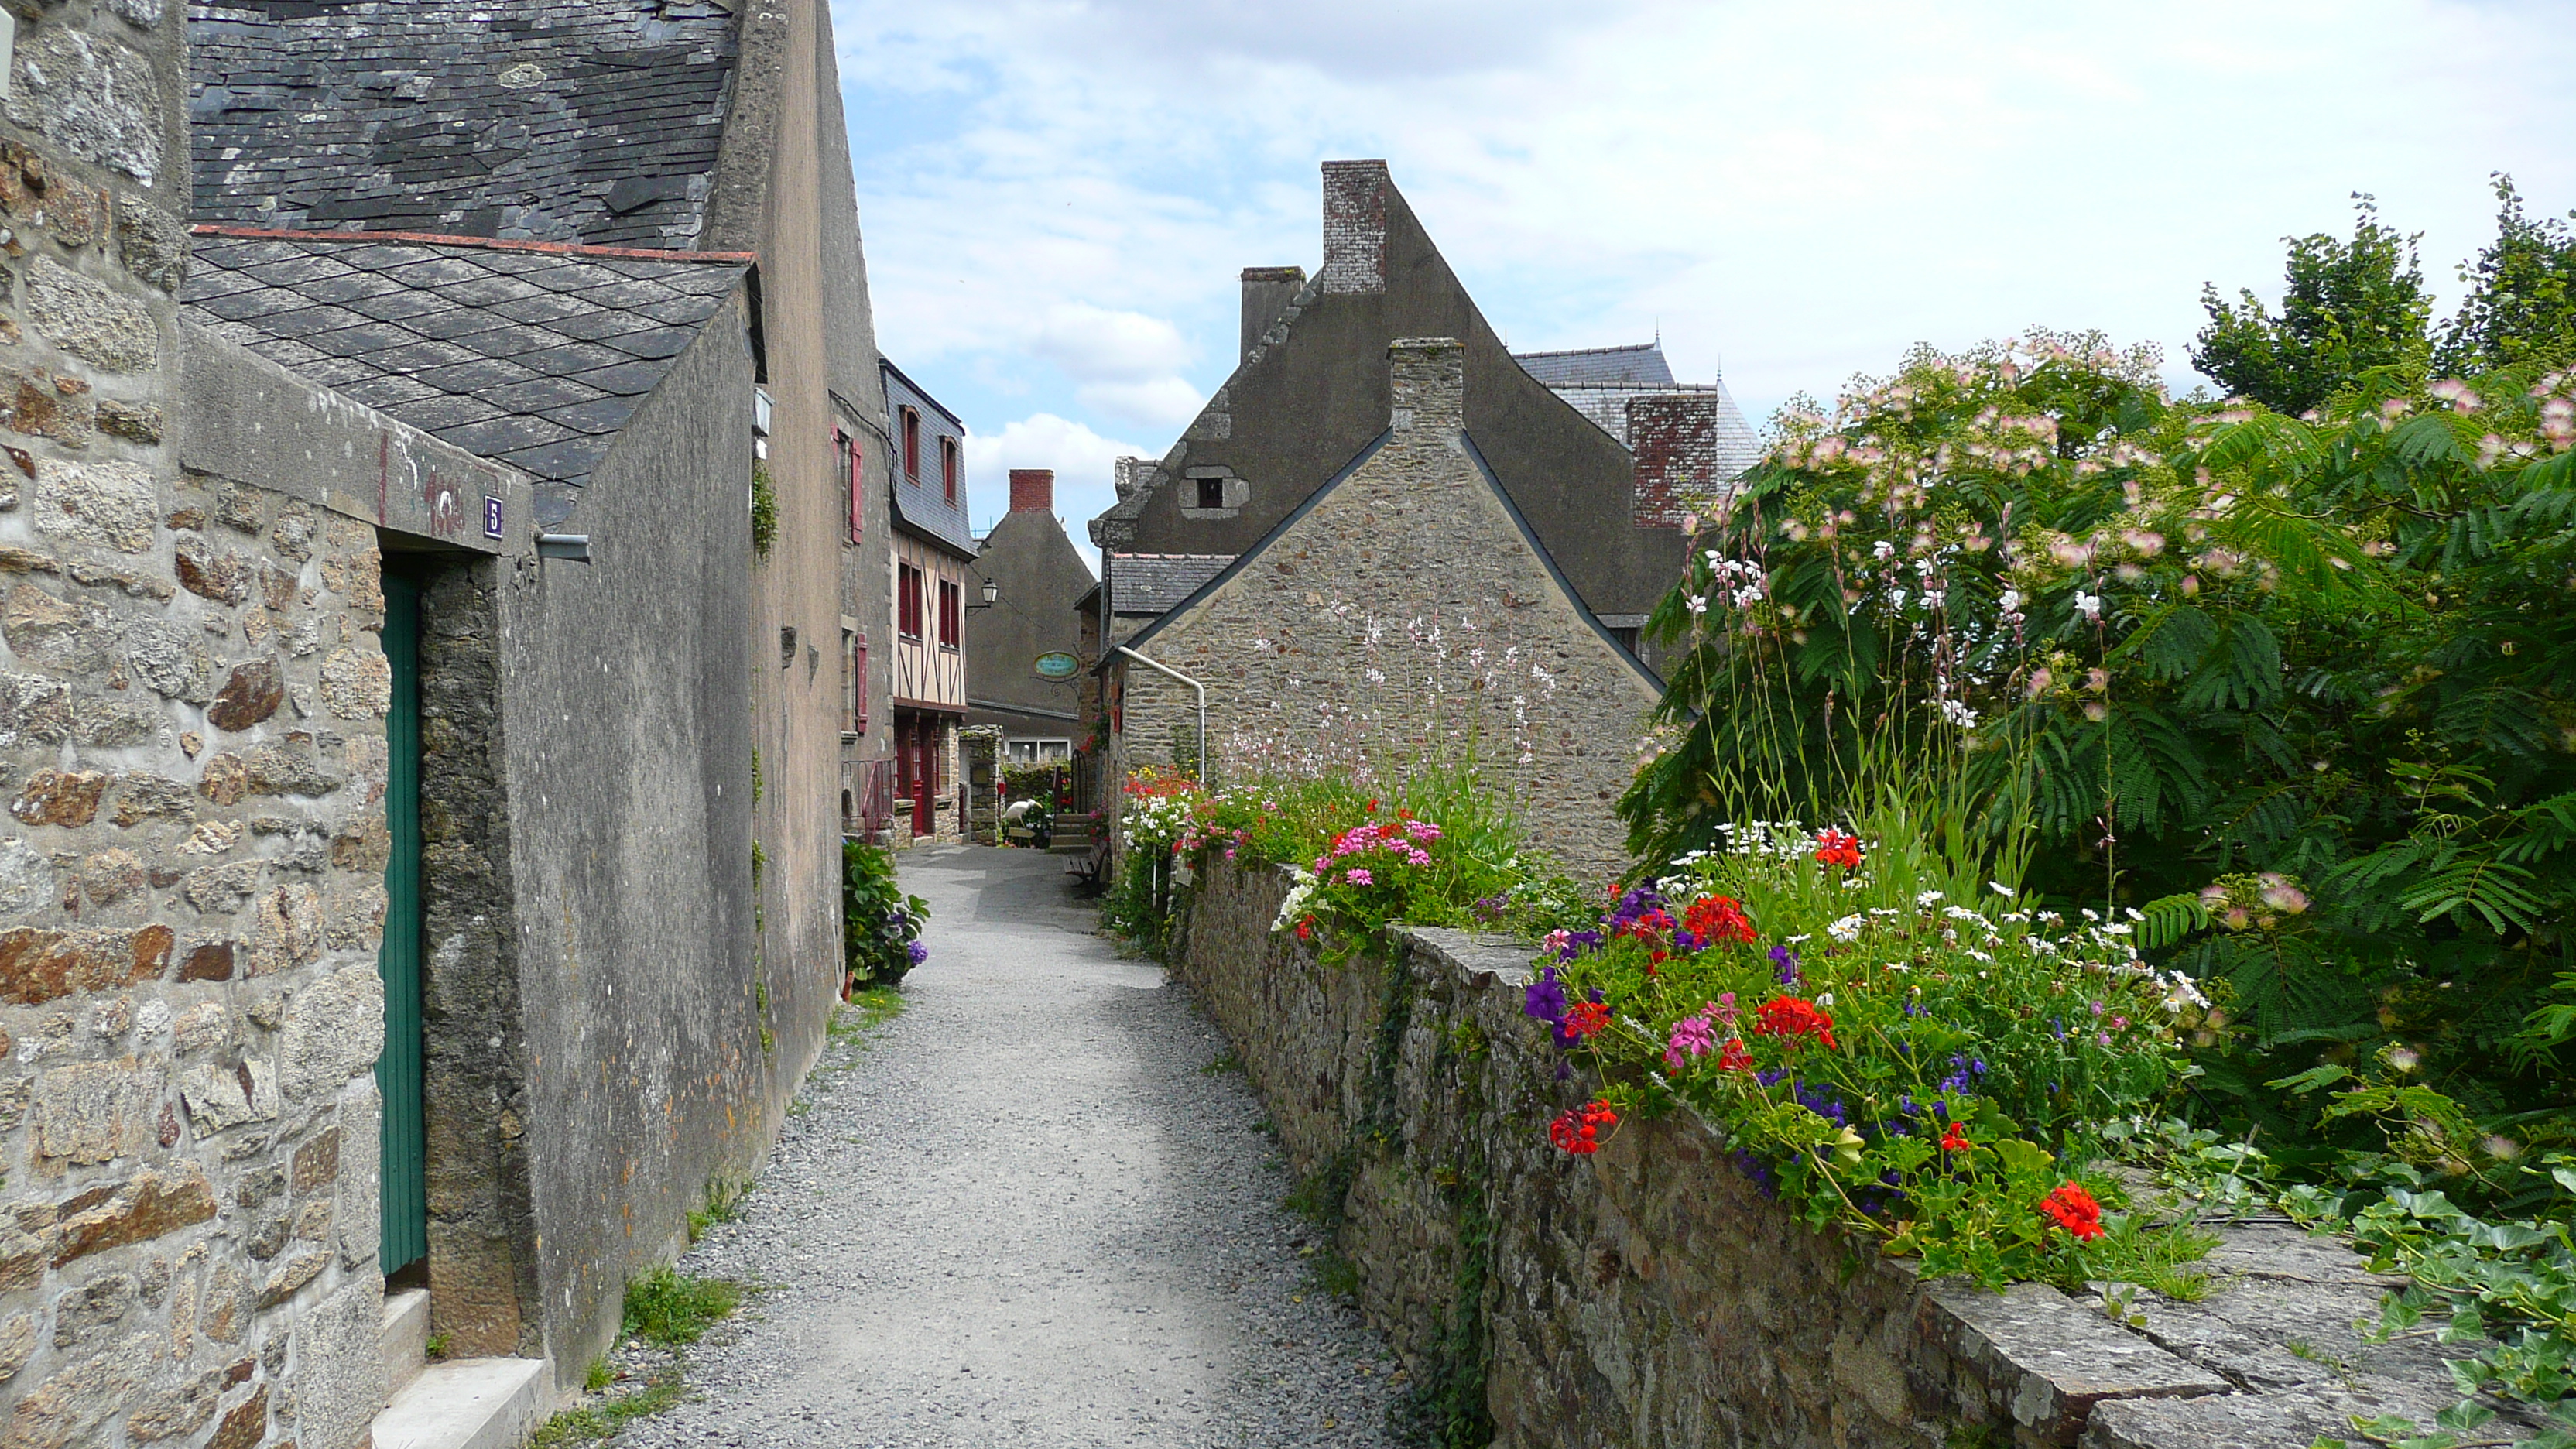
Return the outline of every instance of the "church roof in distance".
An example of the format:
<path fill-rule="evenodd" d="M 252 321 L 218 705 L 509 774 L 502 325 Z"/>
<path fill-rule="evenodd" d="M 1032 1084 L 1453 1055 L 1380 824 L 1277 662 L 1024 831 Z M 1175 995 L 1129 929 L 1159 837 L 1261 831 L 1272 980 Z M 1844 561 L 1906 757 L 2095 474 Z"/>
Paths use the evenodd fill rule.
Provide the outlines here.
<path fill-rule="evenodd" d="M 1587 387 L 1659 388 L 1673 386 L 1675 381 L 1658 342 L 1648 344 L 1512 354 L 1530 376 L 1549 388 Z"/>

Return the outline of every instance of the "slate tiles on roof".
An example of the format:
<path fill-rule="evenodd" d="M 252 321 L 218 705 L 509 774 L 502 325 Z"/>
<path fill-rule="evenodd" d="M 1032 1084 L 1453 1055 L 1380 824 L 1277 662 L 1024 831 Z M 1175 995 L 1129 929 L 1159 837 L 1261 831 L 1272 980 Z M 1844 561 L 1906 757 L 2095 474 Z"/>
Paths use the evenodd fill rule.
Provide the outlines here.
<path fill-rule="evenodd" d="M 594 470 L 627 419 L 740 282 L 747 265 L 739 260 L 666 260 L 371 239 L 355 233 L 325 237 L 199 237 L 182 301 L 193 321 L 447 442 L 513 464 L 545 481 L 578 486 Z M 320 295 L 354 278 L 392 289 L 342 303 Z"/>
<path fill-rule="evenodd" d="M 195 214 L 201 221 L 280 228 L 357 228 L 678 249 L 698 238 L 735 70 L 736 30 L 729 8 L 712 0 L 530 0 L 499 7 L 482 0 L 191 0 L 189 29 Z"/>
<path fill-rule="evenodd" d="M 1674 378 L 1658 343 L 1589 349 L 1514 354 L 1516 361 L 1535 379 L 1551 389 L 1570 387 L 1660 387 L 1674 385 Z"/>
<path fill-rule="evenodd" d="M 1123 615 L 1161 614 L 1174 607 L 1232 563 L 1234 555 L 1129 554 L 1111 553 L 1104 555 L 1104 574 L 1113 613 Z"/>

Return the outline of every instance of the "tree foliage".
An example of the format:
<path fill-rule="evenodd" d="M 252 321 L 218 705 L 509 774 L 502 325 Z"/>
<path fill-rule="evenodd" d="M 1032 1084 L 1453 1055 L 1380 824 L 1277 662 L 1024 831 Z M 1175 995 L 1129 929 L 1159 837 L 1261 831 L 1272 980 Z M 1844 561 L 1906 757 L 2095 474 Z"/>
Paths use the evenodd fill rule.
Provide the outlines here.
<path fill-rule="evenodd" d="M 2196 1027 L 2206 1114 L 2287 1134 L 2286 1155 L 2340 1141 L 2315 1104 L 2261 1085 L 2302 1069 L 2402 1047 L 2469 1115 L 2526 1143 L 2576 1135 L 2562 1042 L 2541 1029 L 2576 951 L 2576 432 L 2569 376 L 2525 366 L 2420 391 L 2386 370 L 2345 385 L 2314 422 L 2242 404 L 2221 411 L 2173 405 L 2154 384 L 2151 360 L 2110 354 L 2093 338 L 2037 338 L 1956 357 L 1920 350 L 1894 378 L 1855 389 L 1834 412 L 1786 416 L 1774 454 L 1746 477 L 1655 620 L 1677 656 L 1663 712 L 1678 741 L 1642 771 L 1621 806 L 1649 860 L 1712 844 L 1720 820 L 1833 809 L 1874 748 L 1957 753 L 1966 785 L 1950 829 L 1973 846 L 2027 863 L 2026 884 L 2069 903 L 2139 909 L 2142 938 L 2201 977 L 2221 1006 Z M 2476 1168 L 2473 1146 L 2442 1139 L 2428 1158 Z"/>
<path fill-rule="evenodd" d="M 2460 310 L 2444 330 L 2434 356 L 2439 370 L 2454 376 L 2520 365 L 2564 365 L 2576 362 L 2576 237 L 2567 224 L 2576 217 L 2528 219 L 2511 177 L 2500 173 L 2492 179 L 2500 207 L 2497 238 L 2459 274 L 2471 289 Z"/>
<path fill-rule="evenodd" d="M 2354 377 L 2384 368 L 2411 382 L 2421 380 L 2431 351 L 2426 332 L 2432 305 L 2416 258 L 2420 233 L 2405 236 L 2379 223 L 2373 197 L 2355 194 L 2355 229 L 2349 243 L 2324 232 L 2290 239 L 2281 312 L 2276 318 L 2250 288 L 2232 305 L 2206 284 L 2201 302 L 2210 319 L 2190 353 L 2193 364 L 2236 396 L 2256 401 L 2277 412 L 2297 416 L 2319 406 Z"/>

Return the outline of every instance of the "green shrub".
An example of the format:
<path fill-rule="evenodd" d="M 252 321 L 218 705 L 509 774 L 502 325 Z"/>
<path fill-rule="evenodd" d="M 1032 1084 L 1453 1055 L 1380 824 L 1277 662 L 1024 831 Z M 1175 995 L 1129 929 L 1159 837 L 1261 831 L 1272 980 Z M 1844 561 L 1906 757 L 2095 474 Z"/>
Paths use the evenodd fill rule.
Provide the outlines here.
<path fill-rule="evenodd" d="M 854 993 L 870 986 L 892 986 L 928 956 L 919 938 L 930 911 L 922 897 L 905 894 L 898 883 L 893 853 L 883 847 L 845 840 L 843 892 L 847 989 Z"/>
<path fill-rule="evenodd" d="M 765 464 L 755 464 L 752 472 L 750 506 L 752 539 L 757 555 L 765 560 L 774 545 L 778 527 L 778 501 L 773 481 Z"/>
<path fill-rule="evenodd" d="M 624 1300 L 623 1330 L 627 1335 L 668 1349 L 695 1343 L 713 1324 L 730 1315 L 741 1299 L 742 1287 L 728 1280 L 695 1278 L 663 1266 L 629 1283 Z"/>

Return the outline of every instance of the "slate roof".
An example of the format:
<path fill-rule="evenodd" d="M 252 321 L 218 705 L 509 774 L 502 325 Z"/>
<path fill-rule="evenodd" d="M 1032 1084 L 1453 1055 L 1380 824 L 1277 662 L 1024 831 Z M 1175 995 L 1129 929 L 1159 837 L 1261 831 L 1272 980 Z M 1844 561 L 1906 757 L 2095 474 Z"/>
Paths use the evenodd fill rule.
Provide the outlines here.
<path fill-rule="evenodd" d="M 505 5 L 463 0 L 191 0 L 189 25 L 194 214 L 197 221 L 284 229 L 389 230 L 657 248 L 687 248 L 698 239 L 737 57 L 730 7 L 707 0 L 533 0 Z"/>
<path fill-rule="evenodd" d="M 1234 555 L 1133 554 L 1109 553 L 1103 555 L 1104 579 L 1115 615 L 1159 615 L 1174 607 L 1234 562 Z"/>
<path fill-rule="evenodd" d="M 1515 360 L 1536 380 L 1553 390 L 1569 387 L 1668 387 L 1676 382 L 1658 343 L 1574 350 L 1514 354 Z"/>
<path fill-rule="evenodd" d="M 631 414 L 740 283 L 751 262 L 741 254 L 620 255 L 601 251 L 363 236 L 245 236 L 201 227 L 181 300 L 189 319 L 325 386 L 481 456 L 505 461 L 551 484 L 579 486 L 596 467 Z M 540 522 L 557 522 L 569 509 L 568 494 L 541 487 Z"/>
<path fill-rule="evenodd" d="M 968 516 L 969 489 L 964 467 L 965 423 L 892 362 L 880 355 L 880 368 L 888 402 L 889 427 L 893 416 L 908 402 L 927 411 L 918 474 L 906 476 L 897 462 L 894 504 L 897 521 L 939 542 L 969 560 L 980 552 Z M 953 503 L 946 495 L 936 438 L 953 438 L 958 449 L 958 492 Z"/>

